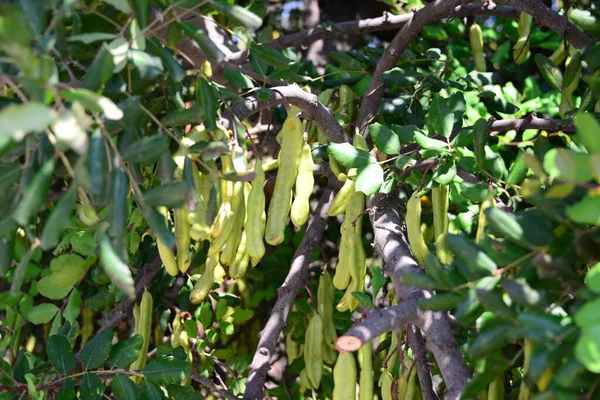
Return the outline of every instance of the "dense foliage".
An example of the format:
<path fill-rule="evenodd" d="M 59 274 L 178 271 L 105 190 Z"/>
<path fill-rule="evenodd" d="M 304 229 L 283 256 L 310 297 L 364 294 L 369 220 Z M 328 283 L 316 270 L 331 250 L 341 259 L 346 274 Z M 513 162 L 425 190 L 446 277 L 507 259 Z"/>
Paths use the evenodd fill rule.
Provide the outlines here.
<path fill-rule="evenodd" d="M 600 397 L 600 203 L 600 8 L 589 2 L 561 2 L 552 9 L 535 0 L 494 2 L 382 0 L 391 13 L 363 24 L 312 20 L 315 2 L 285 2 L 208 0 L 21 0 L 0 3 L 0 399 L 210 399 L 214 398 L 425 399 L 446 398 L 591 399 Z"/>

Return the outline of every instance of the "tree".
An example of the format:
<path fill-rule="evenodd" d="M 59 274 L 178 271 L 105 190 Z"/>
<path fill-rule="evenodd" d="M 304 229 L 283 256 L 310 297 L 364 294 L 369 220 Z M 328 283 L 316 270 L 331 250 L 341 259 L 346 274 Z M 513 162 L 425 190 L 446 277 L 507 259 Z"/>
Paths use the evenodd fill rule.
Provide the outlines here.
<path fill-rule="evenodd" d="M 0 272 L 0 399 L 199 398 L 393 398 L 568 399 L 597 397 L 600 366 L 598 311 L 600 288 L 600 136 L 598 92 L 600 6 L 566 1 L 553 9 L 536 0 L 489 2 L 443 0 L 375 3 L 372 9 L 389 8 L 383 16 L 331 23 L 320 19 L 319 3 L 149 0 L 49 1 L 21 0 L 0 5 Z"/>

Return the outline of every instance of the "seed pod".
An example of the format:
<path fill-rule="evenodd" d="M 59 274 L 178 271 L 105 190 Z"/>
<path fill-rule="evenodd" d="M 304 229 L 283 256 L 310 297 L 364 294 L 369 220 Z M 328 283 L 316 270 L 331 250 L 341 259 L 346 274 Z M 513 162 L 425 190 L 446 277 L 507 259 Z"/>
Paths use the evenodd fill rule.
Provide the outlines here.
<path fill-rule="evenodd" d="M 561 63 L 565 60 L 567 56 L 567 52 L 565 50 L 565 46 L 563 41 L 559 46 L 549 58 L 555 65 L 560 66 Z"/>
<path fill-rule="evenodd" d="M 471 52 L 474 59 L 475 67 L 477 71 L 482 72 L 486 72 L 486 67 L 485 58 L 483 52 L 483 36 L 482 31 L 480 26 L 476 22 L 471 25 L 470 30 L 470 38 Z"/>
<path fill-rule="evenodd" d="M 152 322 L 153 300 L 151 294 L 145 289 L 140 303 L 139 312 L 139 334 L 143 337 L 143 342 L 138 359 L 131 364 L 130 370 L 140 370 L 144 368 L 146 364 L 148 351 L 152 332 Z M 136 384 L 142 379 L 139 375 L 132 378 Z"/>
<path fill-rule="evenodd" d="M 180 333 L 182 332 L 183 328 L 181 320 L 181 314 L 179 313 L 178 312 L 173 320 L 172 327 L 172 333 L 170 337 L 170 341 L 172 348 L 176 348 L 181 346 L 180 341 Z"/>
<path fill-rule="evenodd" d="M 533 18 L 529 15 L 522 12 L 519 19 L 518 28 L 519 37 L 513 49 L 513 58 L 516 64 L 521 64 L 527 60 L 529 55 L 529 36 L 532 24 Z"/>
<path fill-rule="evenodd" d="M 346 181 L 347 177 L 345 169 L 340 165 L 330 153 L 328 153 L 328 158 L 329 166 L 332 171 L 336 177 L 339 181 L 344 183 Z"/>
<path fill-rule="evenodd" d="M 174 210 L 174 220 L 175 236 L 177 252 L 177 259 L 178 269 L 183 273 L 185 273 L 189 267 L 191 261 L 189 248 L 190 244 L 189 225 L 187 221 L 188 210 L 187 206 L 185 206 Z"/>
<path fill-rule="evenodd" d="M 381 376 L 380 383 L 382 400 L 391 400 L 395 397 L 392 396 L 392 392 L 393 378 L 391 374 L 387 370 L 383 370 Z"/>
<path fill-rule="evenodd" d="M 27 224 L 31 218 L 35 214 L 44 207 L 46 198 L 54 170 L 55 166 L 55 158 L 51 158 L 43 164 L 40 169 L 29 183 L 26 188 L 22 198 L 14 212 L 12 217 L 19 225 L 23 226 Z"/>
<path fill-rule="evenodd" d="M 266 221 L 265 206 L 266 201 L 263 187 L 265 179 L 264 173 L 262 169 L 262 165 L 258 159 L 255 166 L 255 172 L 256 176 L 252 183 L 252 187 L 248 199 L 247 213 L 245 225 L 246 237 L 246 246 L 247 252 L 251 259 L 253 267 L 261 260 L 265 253 L 264 238 L 265 225 Z"/>
<path fill-rule="evenodd" d="M 199 197 L 199 200 L 195 202 L 195 208 L 193 214 L 193 218 L 191 217 L 192 212 L 189 213 L 187 219 L 189 224 L 191 225 L 190 230 L 190 235 L 192 239 L 199 241 L 203 241 L 207 239 L 210 231 L 210 228 L 207 223 L 207 208 L 208 198 L 210 195 L 210 189 L 206 175 L 200 173 L 196 165 L 192 163 L 192 176 L 194 184 L 194 188 Z"/>
<path fill-rule="evenodd" d="M 328 211 L 328 217 L 336 216 L 340 215 L 345 212 L 345 211 L 350 199 L 350 197 L 355 191 L 355 181 L 352 179 L 346 179 L 342 187 L 335 196 Z"/>
<path fill-rule="evenodd" d="M 485 210 L 491 207 L 496 207 L 496 202 L 492 192 L 490 192 L 483 201 L 480 206 L 480 209 L 475 243 L 479 243 L 485 236 L 485 227 L 487 224 L 487 220 Z"/>
<path fill-rule="evenodd" d="M 100 259 L 104 270 L 115 286 L 131 299 L 135 299 L 135 284 L 130 269 L 119 257 L 115 251 L 107 234 L 103 233 L 100 242 Z"/>
<path fill-rule="evenodd" d="M 300 353 L 300 348 L 299 344 L 292 339 L 292 332 L 290 331 L 286 336 L 286 343 L 287 365 L 291 365 L 294 360 L 299 357 Z"/>
<path fill-rule="evenodd" d="M 411 197 L 407 203 L 406 221 L 407 235 L 411 251 L 420 265 L 424 265 L 425 257 L 429 252 L 421 231 L 421 204 L 419 196 L 415 193 Z"/>
<path fill-rule="evenodd" d="M 284 233 L 286 222 L 291 206 L 291 195 L 298 171 L 301 157 L 303 142 L 303 128 L 301 120 L 294 116 L 288 116 L 285 121 L 281 131 L 283 135 L 282 140 L 281 150 L 278 157 L 279 163 L 279 168 L 271 201 L 267 215 L 265 234 L 265 239 L 269 244 L 274 245 L 282 243 L 284 239 Z"/>
<path fill-rule="evenodd" d="M 334 364 L 337 358 L 337 352 L 335 349 L 334 344 L 337 339 L 337 334 L 333 320 L 333 313 L 335 290 L 331 276 L 328 271 L 325 270 L 319 279 L 318 293 L 317 298 L 318 311 L 322 318 L 323 322 L 324 337 L 323 350 L 323 358 L 326 363 L 330 364 Z"/>
<path fill-rule="evenodd" d="M 220 264 L 224 267 L 230 266 L 234 261 L 242 238 L 245 215 L 245 204 L 242 202 L 235 212 L 235 221 L 232 232 L 224 245 L 220 255 Z"/>
<path fill-rule="evenodd" d="M 57 246 L 60 240 L 60 238 L 67 225 L 64 221 L 68 221 L 73 211 L 73 207 L 76 200 L 76 186 L 73 184 L 63 195 L 48 218 L 45 224 L 40 238 L 41 244 L 41 248 L 44 250 L 48 250 Z M 2 268 L 0 268 L 0 277 L 2 274 Z M 4 253 L 1 250 L 0 253 Z"/>
<path fill-rule="evenodd" d="M 373 400 L 373 363 L 372 354 L 373 346 L 372 342 L 367 342 L 358 350 L 358 357 L 360 368 L 359 393 L 359 400 Z"/>
<path fill-rule="evenodd" d="M 244 199 L 243 190 L 244 186 L 244 182 L 238 181 L 233 183 L 232 195 L 227 198 L 224 197 L 215 223 L 211 232 L 211 236 L 213 239 L 208 254 L 210 256 L 219 252 L 223 247 L 234 230 L 236 225 L 236 219 L 239 215 L 236 211 L 242 207 Z M 214 229 L 217 223 L 221 225 L 219 229 Z M 215 236 L 215 230 L 219 232 L 217 236 Z"/>
<path fill-rule="evenodd" d="M 296 179 L 295 188 L 295 196 L 290 213 L 290 218 L 295 227 L 300 227 L 307 222 L 310 211 L 310 206 L 309 202 L 314 186 L 314 179 L 313 175 L 314 167 L 314 162 L 312 156 L 310 145 L 306 142 L 302 149 L 301 161 Z"/>
<path fill-rule="evenodd" d="M 443 237 L 448 231 L 449 222 L 448 218 L 449 196 L 449 189 L 448 185 L 441 185 L 432 189 L 432 208 L 434 217 L 435 241 L 437 255 L 443 264 L 451 264 L 453 260 L 453 255 L 446 247 Z"/>
<path fill-rule="evenodd" d="M 243 277 L 247 269 L 250 262 L 250 257 L 247 251 L 247 237 L 246 232 L 243 232 L 241 240 L 235 257 L 234 261 L 229 268 L 229 276 L 233 279 L 237 279 Z"/>
<path fill-rule="evenodd" d="M 356 395 L 357 372 L 355 359 L 352 353 L 340 353 L 337 361 L 334 367 L 333 372 L 334 386 L 332 400 L 343 400 L 354 399 Z"/>
<path fill-rule="evenodd" d="M 342 235 L 339 248 L 338 264 L 336 265 L 335 274 L 333 280 L 334 287 L 340 290 L 343 290 L 347 288 L 350 282 L 350 268 L 346 260 L 351 252 L 347 238 L 347 235 Z"/>
<path fill-rule="evenodd" d="M 354 117 L 354 101 L 355 95 L 353 90 L 347 85 L 344 84 L 339 87 L 339 107 L 338 111 L 344 112 L 347 116 L 347 122 L 352 122 Z"/>
<path fill-rule="evenodd" d="M 201 303 L 205 299 L 212 288 L 214 281 L 214 270 L 218 263 L 218 255 L 217 254 L 208 257 L 205 264 L 205 268 L 204 272 L 200 278 L 195 284 L 190 294 L 190 302 L 193 304 L 197 304 Z"/>
<path fill-rule="evenodd" d="M 174 254 L 170 247 L 163 243 L 161 239 L 157 236 L 156 240 L 158 252 L 162 262 L 165 268 L 169 275 L 173 276 L 177 276 L 179 274 L 179 270 L 177 262 Z M 166 220 L 168 212 L 165 207 L 159 207 L 159 213 L 163 215 Z"/>
<path fill-rule="evenodd" d="M 308 378 L 314 388 L 319 388 L 323 372 L 323 356 L 322 352 L 323 336 L 323 323 L 319 313 L 314 313 L 309 322 L 306 333 L 304 351 L 305 366 L 307 375 Z"/>

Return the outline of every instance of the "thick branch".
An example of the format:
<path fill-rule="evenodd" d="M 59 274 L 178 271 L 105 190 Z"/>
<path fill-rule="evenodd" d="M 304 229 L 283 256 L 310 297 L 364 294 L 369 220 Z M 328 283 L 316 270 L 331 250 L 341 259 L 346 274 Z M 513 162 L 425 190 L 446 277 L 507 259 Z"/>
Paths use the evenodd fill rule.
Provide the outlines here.
<path fill-rule="evenodd" d="M 340 22 L 328 27 L 320 27 L 307 29 L 296 33 L 288 34 L 267 43 L 267 45 L 277 49 L 284 49 L 288 47 L 294 47 L 307 46 L 316 41 L 325 39 L 330 40 L 344 35 L 351 34 L 363 35 L 367 33 L 400 29 L 412 18 L 413 13 L 409 13 L 398 15 L 394 15 L 386 13 L 380 17 Z M 500 6 L 490 2 L 482 5 L 468 5 L 465 7 L 459 6 L 455 8 L 453 14 L 459 16 L 469 16 L 473 15 L 492 16 L 514 19 L 518 19 L 519 11 L 512 7 Z M 247 52 L 242 51 L 231 54 L 227 58 L 228 62 L 241 63 L 246 62 Z"/>
<path fill-rule="evenodd" d="M 425 25 L 450 16 L 456 2 L 455 0 L 437 0 L 412 14 L 410 19 L 405 23 L 403 27 L 396 35 L 385 51 L 378 63 L 370 84 L 362 101 L 361 106 L 356 124 L 365 136 L 367 132 L 365 130 L 367 125 L 377 114 L 380 102 L 385 90 L 382 75 L 384 72 L 394 67 L 401 55 L 411 42 L 422 30 Z M 471 0 L 464 0 L 465 3 Z"/>
<path fill-rule="evenodd" d="M 312 215 L 301 243 L 295 254 L 288 274 L 283 284 L 278 290 L 278 298 L 267 322 L 260 334 L 259 344 L 252 361 L 244 395 L 245 400 L 261 399 L 263 394 L 263 388 L 267 373 L 270 367 L 270 362 L 280 334 L 286 325 L 286 320 L 298 293 L 308 275 L 308 268 L 313 254 L 327 226 L 327 212 L 333 198 L 333 191 L 327 188 L 323 194 L 316 209 Z"/>
<path fill-rule="evenodd" d="M 304 118 L 314 121 L 317 126 L 331 142 L 347 142 L 348 138 L 346 133 L 342 126 L 338 123 L 331 110 L 321 104 L 315 95 L 305 92 L 297 84 L 286 86 L 271 87 L 272 93 L 269 99 L 265 101 L 261 101 L 253 97 L 246 98 L 245 102 L 236 104 L 232 106 L 233 113 L 241 120 L 245 119 L 251 115 L 264 109 L 271 108 L 285 102 L 297 106 L 302 110 Z"/>
<path fill-rule="evenodd" d="M 404 301 L 415 299 L 416 301 L 432 295 L 428 292 L 402 284 L 400 278 L 403 273 L 411 271 L 418 271 L 419 268 L 411 253 L 401 228 L 403 223 L 398 213 L 399 204 L 396 197 L 377 194 L 369 199 L 368 207 L 372 209 L 371 218 L 374 234 L 374 244 L 377 251 L 384 259 L 384 273 L 392 278 L 397 296 Z M 463 389 L 469 379 L 470 375 L 452 331 L 447 313 L 417 310 L 417 317 L 414 323 L 425 332 L 428 347 L 432 352 L 437 362 L 447 387 L 446 399 L 459 399 Z"/>
<path fill-rule="evenodd" d="M 527 129 L 545 130 L 552 132 L 561 131 L 571 133 L 577 132 L 572 120 L 564 120 L 541 118 L 533 114 L 521 119 L 505 119 L 492 121 L 489 125 L 490 132 L 503 132 L 511 130 L 515 130 L 519 131 Z"/>
<path fill-rule="evenodd" d="M 411 322 L 416 316 L 417 302 L 413 300 L 400 303 L 400 304 L 379 310 L 374 311 L 368 315 L 366 319 L 352 328 L 342 336 L 337 339 L 335 344 L 338 351 L 349 352 L 356 351 L 366 343 L 389 331 L 397 330 L 404 325 Z"/>
<path fill-rule="evenodd" d="M 439 400 L 439 398 L 434 390 L 433 385 L 430 365 L 426 350 L 426 344 L 420 330 L 417 326 L 410 325 L 407 330 L 407 336 L 409 344 L 415 358 L 416 363 L 420 389 L 424 400 Z"/>
<path fill-rule="evenodd" d="M 550 29 L 563 37 L 576 48 L 581 49 L 594 41 L 564 17 L 546 6 L 541 0 L 504 0 L 504 2 L 527 14 L 531 15 L 539 25 Z"/>

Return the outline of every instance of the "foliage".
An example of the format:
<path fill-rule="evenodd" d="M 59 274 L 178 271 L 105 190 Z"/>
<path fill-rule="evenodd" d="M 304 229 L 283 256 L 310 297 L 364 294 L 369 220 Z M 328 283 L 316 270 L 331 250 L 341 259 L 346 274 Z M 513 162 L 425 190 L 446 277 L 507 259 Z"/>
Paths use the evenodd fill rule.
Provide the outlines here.
<path fill-rule="evenodd" d="M 384 256 L 371 248 L 376 227 L 369 223 L 371 195 L 384 194 L 402 201 L 397 213 L 405 220 L 408 242 L 421 270 L 401 274 L 401 283 L 430 291 L 418 306 L 422 311 L 449 312 L 457 321 L 451 341 L 456 341 L 473 376 L 463 388 L 463 398 L 597 398 L 600 367 L 598 307 L 600 299 L 600 154 L 599 93 L 600 49 L 597 40 L 579 50 L 523 14 L 518 21 L 502 17 L 469 17 L 471 40 L 463 19 L 453 17 L 425 26 L 394 66 L 380 75 L 385 92 L 374 120 L 357 128 L 361 100 L 373 94 L 368 90 L 385 47 L 370 33 L 356 40 L 351 51 L 332 52 L 322 69 L 293 47 L 279 49 L 275 40 L 284 30 L 281 13 L 262 2 L 127 0 L 23 0 L 0 5 L 0 316 L 0 399 L 32 398 L 85 399 L 215 398 L 217 390 L 228 388 L 229 397 L 244 395 L 262 327 L 283 330 L 283 347 L 270 349 L 281 362 L 267 393 L 273 398 L 346 398 L 359 381 L 360 399 L 379 397 L 418 399 L 422 390 L 416 374 L 417 345 L 408 340 L 412 324 L 404 323 L 362 347 L 356 359 L 335 341 L 358 322 L 367 324 L 376 309 L 403 303 Z M 278 96 L 275 86 L 296 85 L 313 94 L 348 134 L 346 143 L 335 143 L 317 113 Z M 319 217 L 317 198 L 337 189 L 323 238 L 304 234 Z M 599 35 L 598 7 L 570 10 L 567 17 L 589 35 Z M 289 305 L 274 306 L 299 276 L 311 275 Z M 249 103 L 273 110 L 258 120 L 245 110 Z M 283 126 L 278 136 L 260 129 L 267 117 L 272 127 Z M 385 1 L 396 14 L 410 12 L 410 6 Z M 434 376 L 445 373 L 430 354 Z M 303 264 L 302 274 L 291 276 L 296 264 Z M 204 21 L 217 27 L 219 42 Z M 442 397 L 448 381 L 435 388 Z M 317 209 L 307 225 L 308 212 Z M 286 221 L 291 208 L 293 225 Z"/>

